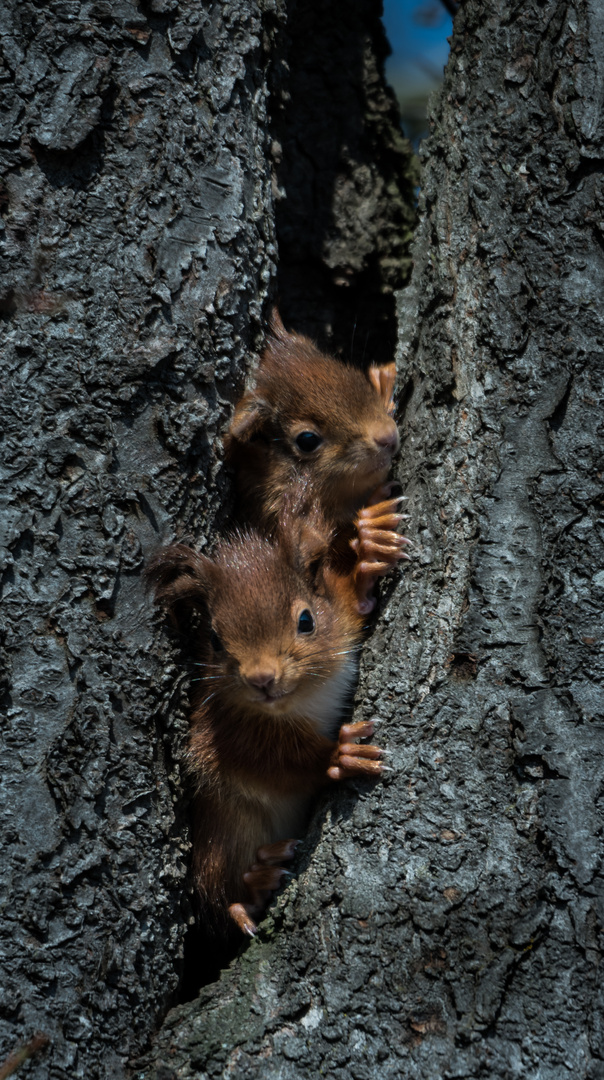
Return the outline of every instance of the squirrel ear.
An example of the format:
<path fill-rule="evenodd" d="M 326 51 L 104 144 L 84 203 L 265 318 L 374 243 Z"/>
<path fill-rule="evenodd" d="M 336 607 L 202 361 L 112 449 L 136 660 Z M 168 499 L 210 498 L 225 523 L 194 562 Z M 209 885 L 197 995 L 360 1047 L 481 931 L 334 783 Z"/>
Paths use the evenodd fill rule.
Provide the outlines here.
<path fill-rule="evenodd" d="M 300 529 L 297 547 L 297 554 L 302 569 L 305 574 L 315 579 L 321 567 L 330 548 L 331 532 L 321 531 L 304 522 Z"/>
<path fill-rule="evenodd" d="M 269 328 L 271 335 L 281 341 L 286 341 L 290 337 L 285 328 L 276 305 L 271 310 L 269 321 Z"/>
<path fill-rule="evenodd" d="M 272 415 L 272 410 L 270 405 L 254 391 L 248 391 L 236 406 L 229 429 L 229 436 L 242 442 L 248 441 Z"/>
<path fill-rule="evenodd" d="M 394 363 L 389 364 L 381 367 L 374 366 L 370 367 L 367 374 L 370 382 L 376 390 L 385 407 L 387 412 L 391 415 L 394 411 L 394 404 L 393 395 L 396 376 L 396 367 Z"/>
<path fill-rule="evenodd" d="M 146 582 L 153 589 L 156 601 L 166 608 L 174 625 L 181 627 L 184 616 L 190 614 L 193 609 L 205 607 L 214 572 L 214 565 L 210 559 L 196 552 L 185 544 L 173 544 L 159 551 L 153 558 L 145 569 Z"/>

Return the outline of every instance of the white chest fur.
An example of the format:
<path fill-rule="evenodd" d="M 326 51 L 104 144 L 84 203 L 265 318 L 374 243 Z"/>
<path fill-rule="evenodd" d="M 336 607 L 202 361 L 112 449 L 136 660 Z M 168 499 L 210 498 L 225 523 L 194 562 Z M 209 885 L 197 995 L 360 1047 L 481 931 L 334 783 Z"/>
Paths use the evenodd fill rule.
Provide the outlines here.
<path fill-rule="evenodd" d="M 260 807 L 267 817 L 254 840 L 256 847 L 279 839 L 300 837 L 304 830 L 311 800 L 310 796 L 297 792 L 279 796 L 272 788 L 249 780 L 245 782 L 239 781 L 232 795 L 252 811 L 250 821 L 254 817 L 253 810 Z M 356 650 L 345 657 L 344 662 L 334 674 L 301 700 L 296 710 L 288 714 L 293 720 L 297 715 L 311 722 L 317 732 L 329 738 L 336 739 L 344 709 L 348 702 L 357 677 L 358 667 L 358 654 Z M 286 717 L 275 717 L 277 723 L 287 723 Z"/>
<path fill-rule="evenodd" d="M 356 650 L 345 658 L 344 663 L 331 677 L 327 679 L 300 703 L 299 715 L 311 721 L 318 732 L 328 737 L 335 737 L 341 721 L 344 708 L 348 702 L 358 674 L 358 654 Z"/>

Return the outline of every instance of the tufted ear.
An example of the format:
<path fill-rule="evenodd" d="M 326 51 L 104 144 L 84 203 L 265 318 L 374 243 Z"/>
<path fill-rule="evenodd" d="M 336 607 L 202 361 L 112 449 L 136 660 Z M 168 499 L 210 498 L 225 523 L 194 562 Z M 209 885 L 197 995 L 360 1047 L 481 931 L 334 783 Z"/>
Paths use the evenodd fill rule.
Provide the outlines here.
<path fill-rule="evenodd" d="M 305 573 L 315 576 L 319 567 L 323 562 L 329 551 L 330 547 L 331 532 L 322 532 L 308 524 L 304 524 L 300 530 L 298 542 L 298 555 L 299 561 Z"/>
<path fill-rule="evenodd" d="M 228 432 L 231 437 L 241 442 L 247 442 L 254 436 L 273 415 L 273 410 L 267 401 L 252 390 L 247 392 L 236 406 Z"/>
<path fill-rule="evenodd" d="M 287 341 L 290 337 L 285 328 L 278 310 L 277 306 L 274 306 L 271 311 L 269 322 L 269 329 L 272 336 L 281 341 Z"/>
<path fill-rule="evenodd" d="M 172 621 L 179 629 L 183 629 L 183 620 L 195 609 L 204 609 L 211 588 L 215 570 L 213 561 L 184 544 L 174 544 L 160 550 L 149 563 L 145 571 L 145 577 L 148 584 L 153 590 L 156 601 L 168 610 Z"/>
<path fill-rule="evenodd" d="M 282 521 L 282 527 L 279 531 L 282 550 L 286 551 L 293 566 L 312 586 L 320 592 L 324 586 L 323 575 L 331 548 L 332 531 L 313 507 L 309 515 Z"/>
<path fill-rule="evenodd" d="M 394 363 L 390 363 L 381 367 L 373 366 L 369 368 L 367 375 L 370 382 L 376 390 L 385 407 L 387 412 L 392 415 L 394 411 L 394 401 L 393 396 L 396 377 L 396 367 Z"/>

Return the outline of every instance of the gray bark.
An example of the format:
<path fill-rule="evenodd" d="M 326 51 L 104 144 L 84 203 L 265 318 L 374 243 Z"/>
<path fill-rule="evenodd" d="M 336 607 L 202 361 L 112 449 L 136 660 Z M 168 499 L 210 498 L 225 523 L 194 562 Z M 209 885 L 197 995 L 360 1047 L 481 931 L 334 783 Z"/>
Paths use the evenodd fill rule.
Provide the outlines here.
<path fill-rule="evenodd" d="M 244 0 L 228 7 L 158 0 L 143 5 L 123 3 L 16 3 L 4 6 L 3 237 L 3 599 L 6 690 L 0 772 L 3 798 L 0 1017 L 0 1059 L 38 1028 L 51 1036 L 51 1049 L 22 1070 L 37 1077 L 120 1077 L 129 1056 L 140 1051 L 176 992 L 190 910 L 185 887 L 189 842 L 180 766 L 187 725 L 183 675 L 155 626 L 142 584 L 143 561 L 160 541 L 187 530 L 201 541 L 215 529 L 228 497 L 220 476 L 217 437 L 241 384 L 247 350 L 258 334 L 275 255 L 266 115 L 266 71 L 273 6 Z"/>
<path fill-rule="evenodd" d="M 394 772 L 381 785 L 349 784 L 327 798 L 300 853 L 297 878 L 275 905 L 258 938 L 197 1000 L 172 1011 L 137 1075 L 157 1078 L 379 1078 L 604 1077 L 599 966 L 602 943 L 601 803 L 603 778 L 601 607 L 604 594 L 602 507 L 604 98 L 604 16 L 596 0 L 467 0 L 458 13 L 443 93 L 433 107 L 431 139 L 425 152 L 422 209 L 412 284 L 400 297 L 400 375 L 405 408 L 400 474 L 409 496 L 417 560 L 385 597 L 381 615 L 364 655 L 356 716 L 380 718 L 379 742 L 390 750 Z"/>
<path fill-rule="evenodd" d="M 300 300 L 298 269 L 276 283 L 274 192 L 279 196 L 284 250 L 304 234 L 306 275 L 321 275 L 321 332 L 336 348 L 351 341 L 358 295 L 366 297 L 363 319 L 392 331 L 393 291 L 405 281 L 412 204 L 408 158 L 380 72 L 383 38 L 372 2 L 351 3 L 345 46 L 338 51 L 336 9 L 317 4 L 305 44 L 312 80 L 322 72 L 318 45 L 329 38 L 346 81 L 339 94 L 323 103 L 321 117 L 332 156 L 296 167 L 296 142 L 282 138 L 283 126 L 311 145 L 310 120 L 300 108 L 306 89 L 294 7 L 287 37 L 285 8 L 272 0 L 37 3 L 9 0 L 1 13 L 3 68 L 0 312 L 3 342 L 2 565 L 3 618 L 1 754 L 0 1061 L 39 1029 L 50 1037 L 49 1049 L 22 1066 L 22 1075 L 37 1078 L 123 1078 L 180 992 L 187 929 L 191 921 L 187 792 L 182 766 L 186 734 L 188 670 L 182 654 L 164 632 L 144 595 L 140 570 L 159 543 L 185 536 L 205 544 L 224 526 L 231 508 L 230 487 L 221 464 L 220 435 L 262 335 L 263 304 L 277 296 L 298 330 L 313 319 L 317 292 Z M 306 218 L 322 212 L 308 241 Z M 272 131 L 267 108 L 270 83 L 274 114 Z M 308 176 L 321 167 L 320 185 Z"/>

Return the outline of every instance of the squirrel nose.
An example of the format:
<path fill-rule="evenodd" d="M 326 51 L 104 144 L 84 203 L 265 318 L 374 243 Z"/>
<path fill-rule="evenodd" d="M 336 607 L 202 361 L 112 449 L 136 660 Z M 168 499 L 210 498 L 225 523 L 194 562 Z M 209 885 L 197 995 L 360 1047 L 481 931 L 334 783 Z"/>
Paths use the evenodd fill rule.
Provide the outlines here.
<path fill-rule="evenodd" d="M 246 681 L 251 685 L 261 689 L 269 690 L 275 682 L 276 671 L 266 668 L 257 670 L 245 675 Z"/>
<path fill-rule="evenodd" d="M 373 432 L 373 437 L 375 442 L 378 447 L 388 449 L 394 454 L 398 448 L 399 442 L 399 438 L 398 431 L 394 422 L 387 424 Z"/>

